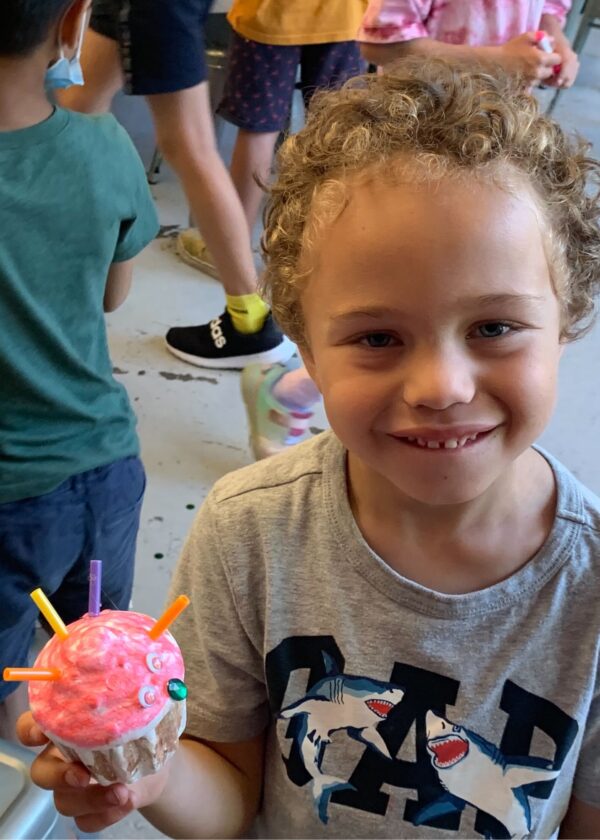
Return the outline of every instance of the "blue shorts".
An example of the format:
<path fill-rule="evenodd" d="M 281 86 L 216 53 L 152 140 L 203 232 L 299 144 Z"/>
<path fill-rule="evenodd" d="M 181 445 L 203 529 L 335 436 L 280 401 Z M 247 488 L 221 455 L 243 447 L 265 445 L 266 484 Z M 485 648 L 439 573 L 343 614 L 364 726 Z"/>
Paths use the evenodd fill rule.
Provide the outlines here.
<path fill-rule="evenodd" d="M 72 477 L 49 494 L 0 505 L 0 676 L 4 667 L 27 667 L 29 651 L 39 613 L 29 593 L 40 586 L 47 595 L 67 625 L 87 612 L 89 564 L 92 559 L 103 560 L 102 603 L 105 608 L 128 609 L 132 590 L 136 541 L 145 486 L 145 471 L 139 458 L 131 457 Z M 0 681 L 0 703 L 18 684 Z"/>
<path fill-rule="evenodd" d="M 316 90 L 339 87 L 350 78 L 363 72 L 359 45 L 354 41 L 297 46 L 278 46 L 262 44 L 245 38 L 234 32 L 230 43 L 228 68 L 223 97 L 216 113 L 240 128 L 254 132 L 279 132 L 285 128 L 289 118 L 298 69 L 300 65 L 300 86 L 306 108 Z"/>
<path fill-rule="evenodd" d="M 93 0 L 90 25 L 93 31 L 117 41 L 120 49 L 126 92 L 135 95 L 148 95 L 170 93 L 196 86 L 207 79 L 207 67 L 205 59 L 204 27 L 213 0 Z"/>

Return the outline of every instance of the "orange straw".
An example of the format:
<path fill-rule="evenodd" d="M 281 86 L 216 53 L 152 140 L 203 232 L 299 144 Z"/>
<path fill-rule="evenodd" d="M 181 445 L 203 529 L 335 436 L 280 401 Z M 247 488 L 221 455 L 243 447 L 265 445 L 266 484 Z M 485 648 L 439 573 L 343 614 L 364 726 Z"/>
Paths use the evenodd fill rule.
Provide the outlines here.
<path fill-rule="evenodd" d="M 5 668 L 3 674 L 3 679 L 10 682 L 15 681 L 55 681 L 61 679 L 61 671 L 57 669 L 29 668 Z"/>
<path fill-rule="evenodd" d="M 162 634 L 168 628 L 190 603 L 189 599 L 186 595 L 181 595 L 175 600 L 171 606 L 167 608 L 163 614 L 148 632 L 151 639 L 156 641 Z"/>
<path fill-rule="evenodd" d="M 56 634 L 63 640 L 68 637 L 68 632 L 63 622 L 43 591 L 39 588 L 31 592 L 31 597 L 38 607 Z"/>

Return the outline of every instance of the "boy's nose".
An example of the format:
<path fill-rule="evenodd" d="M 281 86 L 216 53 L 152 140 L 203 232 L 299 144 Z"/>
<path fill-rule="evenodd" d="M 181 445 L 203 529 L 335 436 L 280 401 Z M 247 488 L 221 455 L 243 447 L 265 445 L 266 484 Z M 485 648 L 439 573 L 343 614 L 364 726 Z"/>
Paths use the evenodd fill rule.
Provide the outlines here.
<path fill-rule="evenodd" d="M 441 348 L 415 357 L 406 368 L 403 386 L 403 397 L 405 402 L 413 408 L 424 407 L 437 410 L 444 410 L 456 404 L 469 404 L 476 394 L 475 372 L 470 361 L 461 354 L 455 353 L 447 349 Z"/>

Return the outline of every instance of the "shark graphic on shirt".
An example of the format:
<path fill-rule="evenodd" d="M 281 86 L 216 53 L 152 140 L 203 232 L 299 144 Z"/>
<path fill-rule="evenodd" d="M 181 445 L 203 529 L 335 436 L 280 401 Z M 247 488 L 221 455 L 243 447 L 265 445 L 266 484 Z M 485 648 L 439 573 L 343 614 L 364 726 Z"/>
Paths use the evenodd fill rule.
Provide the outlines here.
<path fill-rule="evenodd" d="M 492 816 L 505 827 L 511 838 L 528 838 L 531 830 L 531 813 L 528 798 L 523 786 L 538 782 L 553 780 L 559 775 L 550 762 L 533 757 L 507 757 L 494 745 L 475 733 L 429 711 L 426 716 L 427 749 L 431 762 L 446 793 L 420 810 L 413 823 L 420 825 L 429 820 L 443 815 L 462 811 L 466 803 Z"/>
<path fill-rule="evenodd" d="M 334 776 L 324 774 L 321 769 L 325 751 L 334 732 L 343 730 L 351 738 L 365 744 L 391 760 L 388 748 L 377 727 L 403 698 L 404 690 L 392 684 L 364 677 L 341 674 L 332 658 L 323 651 L 327 676 L 321 680 L 301 699 L 281 711 L 280 719 L 302 718 L 295 737 L 303 760 L 304 767 L 312 778 L 312 792 L 319 818 L 324 824 L 328 822 L 328 807 L 331 796 L 336 790 L 355 789 L 350 783 Z"/>

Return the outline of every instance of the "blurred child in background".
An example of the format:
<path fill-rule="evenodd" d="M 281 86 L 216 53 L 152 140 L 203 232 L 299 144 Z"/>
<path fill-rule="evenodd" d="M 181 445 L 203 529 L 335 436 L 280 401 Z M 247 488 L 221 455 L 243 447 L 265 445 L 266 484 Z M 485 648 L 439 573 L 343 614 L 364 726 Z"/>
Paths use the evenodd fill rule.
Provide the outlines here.
<path fill-rule="evenodd" d="M 216 144 L 204 46 L 204 27 L 213 0 L 93 0 L 91 22 L 83 44 L 82 62 L 86 85 L 64 92 L 60 99 L 64 107 L 87 113 L 108 112 L 114 95 L 123 88 L 128 94 L 145 96 L 152 114 L 159 147 L 179 178 L 194 216 L 210 246 L 225 293 L 225 308 L 221 315 L 204 324 L 172 328 L 167 335 L 167 347 L 174 355 L 194 365 L 215 368 L 238 368 L 252 361 L 268 363 L 288 360 L 295 349 L 273 322 L 268 306 L 257 292 L 257 277 L 241 205 Z"/>
<path fill-rule="evenodd" d="M 238 128 L 230 169 L 231 176 L 244 208 L 250 237 L 257 221 L 264 194 L 257 181 L 268 182 L 277 138 L 288 126 L 298 73 L 300 68 L 299 86 L 306 108 L 316 90 L 339 86 L 361 71 L 360 51 L 356 41 L 356 32 L 366 8 L 366 0 L 272 0 L 235 0 L 227 18 L 233 29 L 224 94 L 218 109 L 218 114 Z M 178 244 L 179 252 L 186 261 L 203 269 L 207 246 L 194 230 L 181 234 Z"/>
<path fill-rule="evenodd" d="M 562 30 L 571 5 L 571 0 L 371 0 L 358 35 L 364 55 L 372 63 L 384 65 L 395 59 L 411 55 L 425 55 L 462 59 L 472 58 L 500 66 L 508 73 L 521 76 L 531 84 L 541 83 L 569 88 L 575 80 L 580 64 Z M 536 33 L 543 29 L 550 37 L 554 52 L 547 53 L 539 49 Z"/>

